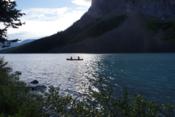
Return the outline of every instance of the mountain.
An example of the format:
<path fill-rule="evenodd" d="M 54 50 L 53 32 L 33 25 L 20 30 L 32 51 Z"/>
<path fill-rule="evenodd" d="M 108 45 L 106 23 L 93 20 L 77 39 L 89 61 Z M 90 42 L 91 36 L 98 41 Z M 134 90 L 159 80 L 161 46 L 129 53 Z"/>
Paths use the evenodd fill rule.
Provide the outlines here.
<path fill-rule="evenodd" d="M 11 49 L 4 52 L 33 53 L 98 53 L 131 52 L 175 52 L 175 0 L 109 0 L 92 0 L 92 4 L 87 13 L 84 14 L 81 19 L 76 22 L 70 27 L 66 30 L 53 35 L 35 41 L 21 46 L 16 48 Z"/>
<path fill-rule="evenodd" d="M 27 39 L 22 41 L 16 42 L 12 42 L 11 41 L 10 46 L 4 47 L 5 48 L 0 47 L 0 50 L 5 50 L 11 48 L 17 47 L 25 44 L 30 43 L 35 40 L 32 39 Z"/>

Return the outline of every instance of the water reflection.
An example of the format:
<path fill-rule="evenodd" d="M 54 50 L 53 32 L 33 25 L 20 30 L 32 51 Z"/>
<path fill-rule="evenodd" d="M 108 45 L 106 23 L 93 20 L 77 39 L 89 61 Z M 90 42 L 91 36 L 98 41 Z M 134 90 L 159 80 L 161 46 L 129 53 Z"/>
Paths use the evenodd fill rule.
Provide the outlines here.
<path fill-rule="evenodd" d="M 21 71 L 22 73 L 21 80 L 25 81 L 25 82 L 29 83 L 33 80 L 37 80 L 42 84 L 49 86 L 52 85 L 57 87 L 58 86 L 62 89 L 60 90 L 65 90 L 69 92 L 80 93 L 86 93 L 88 88 L 90 84 L 88 78 L 94 78 L 98 76 L 99 67 L 98 66 L 100 62 L 103 57 L 99 56 L 96 56 L 85 54 L 78 55 L 74 54 L 70 55 L 72 54 L 67 55 L 63 54 L 55 55 L 56 54 L 51 55 L 51 54 L 47 55 L 43 55 L 35 54 L 26 55 L 20 54 L 22 55 L 4 55 L 6 60 L 9 61 L 9 66 L 13 66 L 11 67 L 16 71 Z M 65 59 L 71 57 L 69 56 L 73 56 L 74 59 L 78 56 L 79 56 L 85 60 L 83 61 L 68 61 Z"/>
<path fill-rule="evenodd" d="M 175 103 L 175 58 L 175 54 L 97 54 L 36 54 L 29 54 L 25 55 L 21 54 L 20 55 L 16 54 L 15 55 L 3 55 L 15 71 L 21 71 L 22 73 L 21 80 L 24 80 L 26 82 L 30 82 L 36 79 L 42 84 L 47 85 L 60 86 L 61 90 L 65 91 L 72 93 L 85 93 L 90 85 L 89 79 L 95 79 L 102 78 L 106 80 L 114 90 L 114 95 L 119 95 L 122 89 L 126 87 L 133 95 L 138 93 L 144 95 L 149 98 L 158 101 L 164 102 Z M 83 61 L 69 61 L 65 60 L 71 56 L 76 59 L 78 55 L 85 60 Z"/>

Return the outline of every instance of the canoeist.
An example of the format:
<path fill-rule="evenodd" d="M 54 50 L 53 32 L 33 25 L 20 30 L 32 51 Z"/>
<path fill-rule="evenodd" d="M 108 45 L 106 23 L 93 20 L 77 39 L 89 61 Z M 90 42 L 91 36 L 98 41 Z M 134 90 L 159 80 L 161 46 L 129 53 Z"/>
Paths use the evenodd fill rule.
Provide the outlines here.
<path fill-rule="evenodd" d="M 78 56 L 78 58 L 77 59 L 73 59 L 73 57 L 68 58 L 65 60 L 72 61 L 83 61 L 83 59 Z"/>

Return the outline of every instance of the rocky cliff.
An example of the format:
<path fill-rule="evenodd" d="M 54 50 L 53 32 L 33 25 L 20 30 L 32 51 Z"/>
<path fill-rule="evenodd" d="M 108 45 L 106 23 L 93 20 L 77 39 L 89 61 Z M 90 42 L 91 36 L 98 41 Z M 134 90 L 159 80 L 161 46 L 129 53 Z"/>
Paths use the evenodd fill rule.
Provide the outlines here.
<path fill-rule="evenodd" d="M 90 14 L 88 15 L 96 16 L 101 15 L 105 15 L 109 13 L 122 14 L 126 14 L 134 12 L 136 12 L 151 16 L 156 16 L 162 18 L 162 19 L 167 18 L 174 18 L 175 14 L 175 0 L 109 0 L 92 0 L 92 4 L 91 7 L 88 12 Z"/>
<path fill-rule="evenodd" d="M 54 52 L 56 53 L 61 52 L 65 53 L 66 52 L 73 53 L 78 52 L 78 53 L 82 52 L 95 53 L 102 53 L 125 52 L 175 52 L 175 0 L 92 0 L 92 4 L 90 8 L 87 13 L 84 14 L 80 20 L 76 22 L 70 27 L 66 30 L 50 36 L 41 39 L 26 45 L 6 51 L 7 52 L 28 52 L 32 53 L 39 52 L 45 53 L 46 52 Z"/>

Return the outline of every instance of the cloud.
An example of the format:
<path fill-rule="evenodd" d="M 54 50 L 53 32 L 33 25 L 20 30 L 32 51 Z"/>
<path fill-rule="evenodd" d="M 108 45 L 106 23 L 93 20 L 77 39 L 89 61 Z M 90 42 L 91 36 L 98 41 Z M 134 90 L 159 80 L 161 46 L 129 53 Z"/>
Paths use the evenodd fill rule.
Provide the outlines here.
<path fill-rule="evenodd" d="M 85 6 L 89 7 L 91 4 L 91 0 L 73 0 L 72 3 L 79 6 Z"/>
<path fill-rule="evenodd" d="M 35 19 L 33 20 L 46 21 L 55 20 L 55 19 L 59 17 L 57 16 L 61 16 L 63 15 L 67 12 L 68 12 L 69 9 L 67 7 L 63 7 L 61 8 L 33 8 L 25 10 L 24 11 L 26 15 L 25 18 L 25 20 L 31 20 Z"/>
<path fill-rule="evenodd" d="M 26 9 L 22 11 L 26 13 L 26 14 L 27 15 L 23 16 L 22 21 L 25 21 L 26 24 L 21 27 L 18 28 L 20 29 L 9 29 L 8 32 L 8 38 L 11 39 L 18 38 L 23 40 L 24 39 L 38 38 L 56 33 L 56 32 L 64 30 L 70 26 L 82 16 L 87 10 L 86 8 L 82 7 L 71 8 L 65 7 L 61 7 L 63 8 L 36 8 Z"/>
<path fill-rule="evenodd" d="M 23 40 L 24 39 L 29 39 L 38 38 L 46 36 L 51 35 L 58 32 L 58 31 L 62 31 L 69 27 L 70 26 L 76 21 L 87 11 L 90 6 L 90 1 L 92 0 L 70 0 L 69 6 L 71 3 L 75 5 L 72 5 L 68 7 L 64 6 L 65 7 L 51 8 L 35 8 L 23 9 L 22 11 L 27 14 L 21 18 L 23 19 L 20 19 L 26 23 L 26 24 L 20 27 L 18 28 L 20 29 L 12 29 L 12 28 L 8 30 L 8 38 L 11 39 L 18 38 Z"/>

